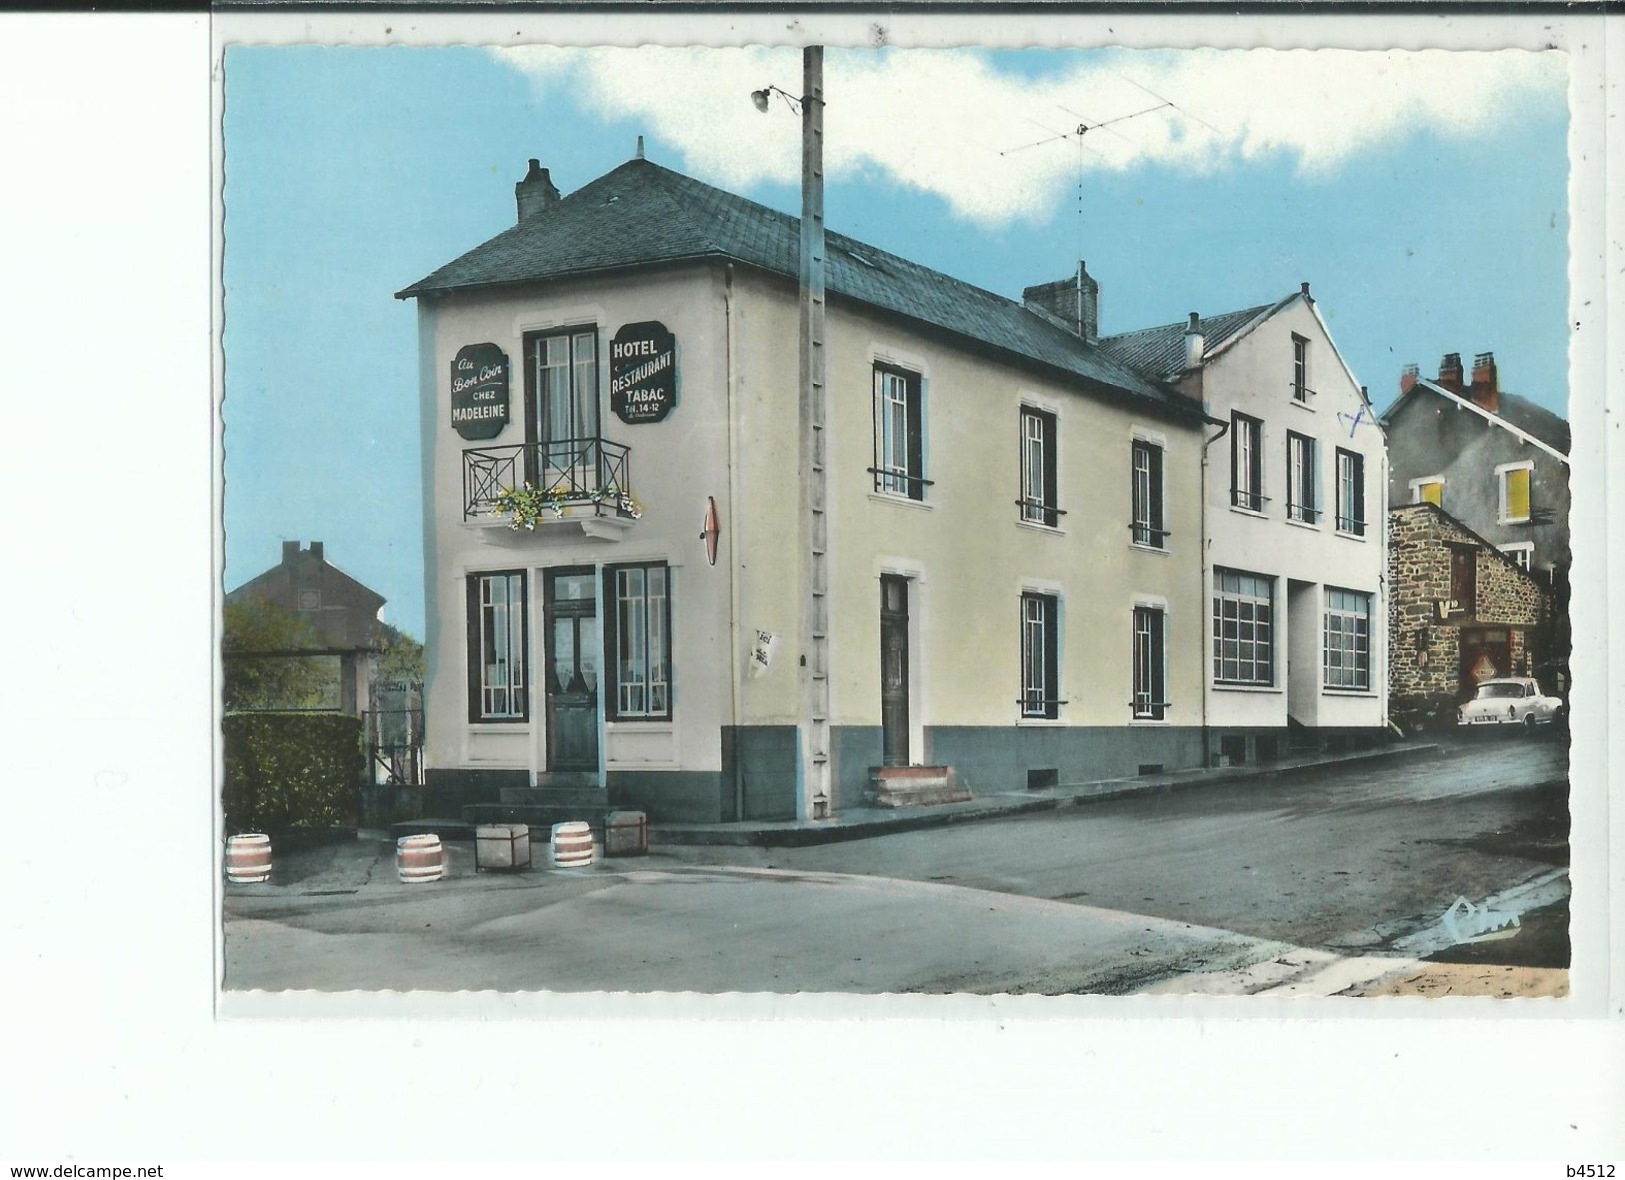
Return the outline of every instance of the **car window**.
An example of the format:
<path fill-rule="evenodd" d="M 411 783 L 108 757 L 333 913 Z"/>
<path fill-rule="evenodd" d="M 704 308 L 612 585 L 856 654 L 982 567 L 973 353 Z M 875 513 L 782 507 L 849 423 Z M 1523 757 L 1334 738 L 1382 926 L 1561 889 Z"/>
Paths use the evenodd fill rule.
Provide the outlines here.
<path fill-rule="evenodd" d="M 1503 683 L 1486 683 L 1479 686 L 1477 699 L 1490 699 L 1518 697 L 1523 696 L 1523 689 L 1522 685 Z"/>

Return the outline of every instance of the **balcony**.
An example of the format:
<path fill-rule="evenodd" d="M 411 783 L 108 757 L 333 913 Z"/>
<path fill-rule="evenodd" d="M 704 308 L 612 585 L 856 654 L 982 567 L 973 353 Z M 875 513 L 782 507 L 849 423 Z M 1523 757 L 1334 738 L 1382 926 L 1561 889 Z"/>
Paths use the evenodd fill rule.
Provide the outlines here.
<path fill-rule="evenodd" d="M 503 532 L 516 537 L 567 526 L 595 538 L 614 539 L 642 513 L 630 495 L 630 447 L 595 436 L 583 438 L 468 449 L 463 452 L 463 514 L 465 522 L 486 528 L 488 540 L 500 540 Z M 496 513 L 501 494 L 528 486 L 540 492 L 547 503 L 532 528 L 513 529 L 510 515 Z"/>

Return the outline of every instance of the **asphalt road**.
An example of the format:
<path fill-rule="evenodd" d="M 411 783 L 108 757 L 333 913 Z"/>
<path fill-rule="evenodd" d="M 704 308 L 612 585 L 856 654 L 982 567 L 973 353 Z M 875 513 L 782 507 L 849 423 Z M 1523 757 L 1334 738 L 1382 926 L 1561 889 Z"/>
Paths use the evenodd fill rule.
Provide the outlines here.
<path fill-rule="evenodd" d="M 1425 915 L 1439 915 L 1460 895 L 1475 901 L 1567 862 L 1567 743 L 1556 734 L 1537 738 L 1474 733 L 1471 741 L 1449 741 L 1438 759 L 1330 772 L 1311 781 L 1259 782 L 1105 801 L 1045 813 L 799 849 L 694 849 L 685 855 L 713 862 L 930 881 L 1150 915 L 1308 946 L 1353 950 L 1385 945 Z"/>
<path fill-rule="evenodd" d="M 1298 989 L 1332 995 L 1439 949 L 1427 944 L 1428 930 L 1459 895 L 1476 902 L 1557 872 L 1567 861 L 1566 746 L 1557 740 L 1506 740 L 1490 737 L 1428 761 L 1330 772 L 1312 779 L 1203 787 L 801 849 L 693 848 L 571 872 L 475 874 L 467 849 L 455 846 L 450 878 L 431 885 L 402 885 L 376 842 L 284 857 L 273 884 L 229 887 L 224 901 L 226 989 L 553 991 L 1119 993 L 1149 988 L 1243 992 Z"/>

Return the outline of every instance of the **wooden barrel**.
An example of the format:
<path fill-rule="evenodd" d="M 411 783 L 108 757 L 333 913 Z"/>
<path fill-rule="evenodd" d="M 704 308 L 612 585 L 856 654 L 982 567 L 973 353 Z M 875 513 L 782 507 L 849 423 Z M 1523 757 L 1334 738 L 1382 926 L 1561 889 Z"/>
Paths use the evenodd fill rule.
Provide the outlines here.
<path fill-rule="evenodd" d="M 553 825 L 551 831 L 552 847 L 555 867 L 560 868 L 586 867 L 592 864 L 594 858 L 591 826 L 585 822 L 573 821 Z"/>
<path fill-rule="evenodd" d="M 400 881 L 408 883 L 419 883 L 437 881 L 443 877 L 445 865 L 444 852 L 439 835 L 434 834 L 419 834 L 400 837 L 397 842 L 397 870 Z"/>
<path fill-rule="evenodd" d="M 230 836 L 227 841 L 226 860 L 227 880 L 236 883 L 258 883 L 268 880 L 272 866 L 272 849 L 269 836 L 261 833 L 249 833 Z"/>

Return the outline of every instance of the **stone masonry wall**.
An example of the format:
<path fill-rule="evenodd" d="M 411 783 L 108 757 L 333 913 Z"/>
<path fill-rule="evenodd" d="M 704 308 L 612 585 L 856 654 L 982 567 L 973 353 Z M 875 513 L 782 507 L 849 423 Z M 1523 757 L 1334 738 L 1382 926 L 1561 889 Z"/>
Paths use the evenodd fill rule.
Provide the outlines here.
<path fill-rule="evenodd" d="M 1395 712 L 1419 708 L 1429 710 L 1453 705 L 1459 690 L 1462 626 L 1504 627 L 1510 631 L 1512 668 L 1529 666 L 1528 633 L 1540 625 L 1548 608 L 1544 590 L 1536 581 L 1445 513 L 1425 503 L 1394 507 L 1389 513 L 1388 596 L 1390 607 L 1389 695 Z M 1476 551 L 1475 610 L 1443 622 L 1438 618 L 1435 601 L 1450 598 L 1452 545 L 1471 545 Z"/>

